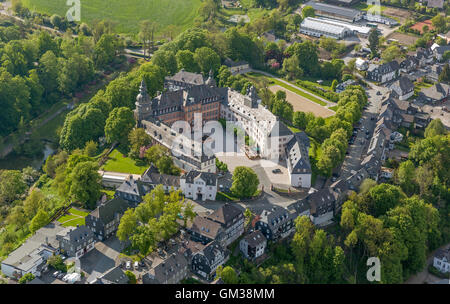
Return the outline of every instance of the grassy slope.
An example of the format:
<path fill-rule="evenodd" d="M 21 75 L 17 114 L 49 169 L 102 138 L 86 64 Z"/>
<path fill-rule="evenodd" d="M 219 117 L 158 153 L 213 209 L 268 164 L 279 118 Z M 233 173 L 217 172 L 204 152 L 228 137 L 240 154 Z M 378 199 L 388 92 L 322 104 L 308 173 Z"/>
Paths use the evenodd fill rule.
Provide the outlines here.
<path fill-rule="evenodd" d="M 95 20 L 109 19 L 118 22 L 116 30 L 122 33 L 138 33 L 139 29 L 139 22 L 143 20 L 151 20 L 157 22 L 160 27 L 160 31 L 172 24 L 178 27 L 180 32 L 187 28 L 192 24 L 202 0 L 103 0 L 85 0 L 81 2 L 81 21 L 89 23 Z M 64 17 L 69 8 L 66 4 L 66 1 L 44 0 L 22 0 L 25 6 L 37 11 L 49 14 L 58 14 Z"/>
<path fill-rule="evenodd" d="M 109 159 L 101 169 L 107 171 L 135 174 L 140 174 L 144 173 L 148 166 L 144 164 L 139 163 L 132 159 L 128 157 L 124 157 L 118 150 L 114 150 L 109 156 Z"/>

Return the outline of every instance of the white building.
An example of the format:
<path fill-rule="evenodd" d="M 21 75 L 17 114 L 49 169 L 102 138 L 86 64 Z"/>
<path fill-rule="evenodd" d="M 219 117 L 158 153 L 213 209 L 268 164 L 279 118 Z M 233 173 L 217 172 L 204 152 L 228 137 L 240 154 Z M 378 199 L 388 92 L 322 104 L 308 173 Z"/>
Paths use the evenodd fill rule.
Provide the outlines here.
<path fill-rule="evenodd" d="M 215 200 L 217 192 L 217 179 L 216 174 L 212 173 L 202 172 L 192 170 L 181 177 L 180 182 L 180 187 L 185 196 L 194 200 L 206 201 L 207 200 Z"/>
<path fill-rule="evenodd" d="M 289 140 L 294 136 L 285 124 L 279 121 L 277 117 L 262 105 L 254 87 L 251 87 L 247 95 L 243 95 L 230 89 L 228 92 L 228 104 L 222 104 L 221 111 L 221 117 L 227 121 L 233 122 L 246 132 L 250 138 L 254 141 L 258 151 L 263 158 L 277 159 L 284 156 L 284 149 Z"/>
<path fill-rule="evenodd" d="M 450 248 L 442 250 L 438 250 L 435 255 L 433 261 L 433 266 L 443 273 L 450 272 Z"/>
<path fill-rule="evenodd" d="M 361 58 L 357 58 L 355 62 L 355 65 L 358 70 L 363 71 L 368 69 L 368 65 L 367 61 Z"/>
<path fill-rule="evenodd" d="M 304 132 L 300 132 L 295 134 L 293 138 L 288 143 L 286 148 L 287 162 L 288 172 L 290 180 L 292 186 L 296 187 L 309 188 L 311 187 L 311 183 L 312 173 L 311 166 L 309 160 L 309 148 L 310 144 L 308 136 Z"/>
<path fill-rule="evenodd" d="M 310 36 L 317 37 L 323 37 L 321 36 L 338 39 L 341 39 L 347 36 L 351 35 L 351 32 L 348 28 L 330 23 L 325 22 L 321 19 L 309 17 L 306 17 L 302 22 L 300 26 L 300 33 Z"/>
<path fill-rule="evenodd" d="M 263 255 L 267 245 L 267 241 L 264 235 L 258 230 L 257 230 L 245 236 L 239 243 L 240 249 L 243 254 L 245 258 L 252 260 L 256 259 Z"/>

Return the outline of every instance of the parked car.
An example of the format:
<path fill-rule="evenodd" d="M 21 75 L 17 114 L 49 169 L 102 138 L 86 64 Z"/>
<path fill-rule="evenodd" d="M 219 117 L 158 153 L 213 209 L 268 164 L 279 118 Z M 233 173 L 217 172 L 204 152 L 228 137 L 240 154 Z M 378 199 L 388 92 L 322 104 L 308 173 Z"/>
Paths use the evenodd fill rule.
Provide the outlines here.
<path fill-rule="evenodd" d="M 62 279 L 62 281 L 67 282 L 70 275 L 71 274 L 66 274 Z"/>
<path fill-rule="evenodd" d="M 53 273 L 53 277 L 55 278 L 59 277 L 57 276 L 62 272 L 60 271 L 56 271 Z"/>
<path fill-rule="evenodd" d="M 61 272 L 62 273 L 58 274 L 57 278 L 60 279 L 62 279 L 65 275 L 65 273 Z"/>
<path fill-rule="evenodd" d="M 139 269 L 139 262 L 137 261 L 135 261 L 134 265 L 134 269 L 137 269 L 135 270 Z"/>
<path fill-rule="evenodd" d="M 371 139 L 370 138 L 370 134 L 367 134 L 366 137 L 367 140 Z"/>
<path fill-rule="evenodd" d="M 126 264 L 126 269 L 131 269 L 131 261 L 127 261 Z"/>
<path fill-rule="evenodd" d="M 273 170 L 272 169 L 272 173 L 276 173 L 275 174 L 283 172 L 278 168 Z"/>
<path fill-rule="evenodd" d="M 368 135 L 370 133 L 369 130 L 366 130 L 365 134 Z"/>
<path fill-rule="evenodd" d="M 382 95 L 380 91 L 377 91 L 376 95 L 377 94 L 378 95 Z"/>

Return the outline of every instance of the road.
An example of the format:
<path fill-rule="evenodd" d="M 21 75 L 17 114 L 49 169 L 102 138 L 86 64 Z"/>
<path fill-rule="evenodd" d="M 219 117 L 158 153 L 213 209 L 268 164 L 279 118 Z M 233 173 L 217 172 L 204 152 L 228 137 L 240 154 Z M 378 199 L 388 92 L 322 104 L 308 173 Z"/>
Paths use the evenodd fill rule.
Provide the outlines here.
<path fill-rule="evenodd" d="M 383 97 L 388 91 L 386 87 L 377 86 L 369 83 L 370 89 L 366 90 L 369 97 L 368 100 L 369 102 L 367 108 L 362 115 L 362 121 L 359 127 L 362 128 L 358 131 L 356 139 L 353 145 L 349 145 L 348 154 L 343 163 L 338 171 L 341 178 L 347 178 L 352 175 L 352 171 L 358 171 L 361 167 L 361 162 L 364 157 L 366 152 L 375 128 Z M 370 139 L 366 139 L 365 130 L 369 130 Z M 332 183 L 330 179 L 326 184 L 327 187 Z M 380 90 L 381 95 L 375 94 Z M 372 116 L 374 120 L 371 120 Z M 364 126 L 364 132 L 362 129 Z"/>

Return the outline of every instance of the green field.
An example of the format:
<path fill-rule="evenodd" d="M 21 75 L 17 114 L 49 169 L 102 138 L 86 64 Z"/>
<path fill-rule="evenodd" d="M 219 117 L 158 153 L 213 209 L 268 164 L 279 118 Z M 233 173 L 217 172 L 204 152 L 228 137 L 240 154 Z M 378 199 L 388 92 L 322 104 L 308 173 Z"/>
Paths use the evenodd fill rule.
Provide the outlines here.
<path fill-rule="evenodd" d="M 108 156 L 108 159 L 104 166 L 102 166 L 101 170 L 108 171 L 123 173 L 138 174 L 143 174 L 148 167 L 144 162 L 136 161 L 124 155 L 116 149 Z"/>
<path fill-rule="evenodd" d="M 81 21 L 89 24 L 95 20 L 108 19 L 117 22 L 116 31 L 119 33 L 139 33 L 139 21 L 146 20 L 156 21 L 159 27 L 159 33 L 162 33 L 168 25 L 175 25 L 178 33 L 188 28 L 193 22 L 196 16 L 202 0 L 81 0 Z M 70 7 L 66 5 L 66 0 L 22 0 L 23 4 L 32 10 L 51 15 L 54 14 L 65 16 Z"/>
<path fill-rule="evenodd" d="M 81 225 L 85 225 L 85 218 L 88 214 L 88 213 L 72 208 L 67 211 L 68 214 L 60 217 L 58 220 L 62 225 L 62 226 L 67 227 L 71 226 L 74 227 L 78 225 L 83 226 Z"/>

